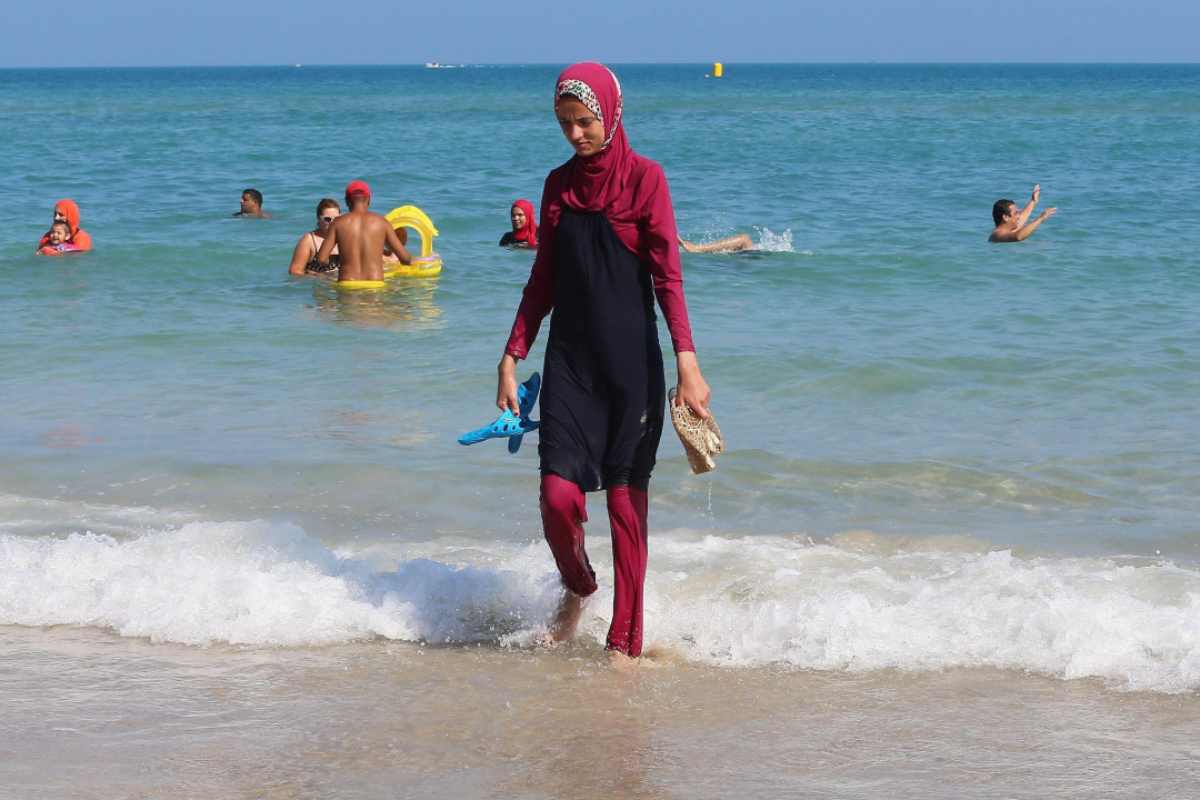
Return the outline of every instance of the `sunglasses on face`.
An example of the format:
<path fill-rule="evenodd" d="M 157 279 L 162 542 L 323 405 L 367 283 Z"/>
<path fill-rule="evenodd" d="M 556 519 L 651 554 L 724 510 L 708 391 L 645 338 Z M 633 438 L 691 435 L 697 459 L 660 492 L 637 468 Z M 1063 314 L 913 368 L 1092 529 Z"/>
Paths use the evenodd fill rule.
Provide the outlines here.
<path fill-rule="evenodd" d="M 330 223 L 337 217 L 331 216 L 320 216 L 320 220 L 326 223 Z"/>

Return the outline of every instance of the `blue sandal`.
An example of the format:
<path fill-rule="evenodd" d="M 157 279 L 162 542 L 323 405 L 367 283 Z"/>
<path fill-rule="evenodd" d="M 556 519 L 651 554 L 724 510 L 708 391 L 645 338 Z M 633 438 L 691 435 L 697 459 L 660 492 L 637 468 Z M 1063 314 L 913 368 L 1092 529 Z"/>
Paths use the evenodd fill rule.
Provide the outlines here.
<path fill-rule="evenodd" d="M 518 387 L 519 416 L 510 410 L 506 410 L 492 423 L 467 433 L 458 438 L 458 442 L 463 445 L 469 445 L 495 438 L 509 438 L 508 447 L 510 453 L 518 453 L 524 435 L 535 430 L 540 426 L 540 422 L 528 419 L 539 394 L 541 378 L 536 371 L 529 379 Z"/>

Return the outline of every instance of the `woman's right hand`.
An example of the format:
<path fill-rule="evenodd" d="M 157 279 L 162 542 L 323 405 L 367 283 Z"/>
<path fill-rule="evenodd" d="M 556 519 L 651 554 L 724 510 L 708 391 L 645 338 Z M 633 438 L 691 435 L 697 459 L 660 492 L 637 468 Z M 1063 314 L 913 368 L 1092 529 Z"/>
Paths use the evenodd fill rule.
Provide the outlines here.
<path fill-rule="evenodd" d="M 519 406 L 517 394 L 517 383 L 515 375 L 516 369 L 516 360 L 512 355 L 505 353 L 497 366 L 498 378 L 496 404 L 499 410 L 503 411 L 510 410 L 515 414 L 519 414 Z"/>

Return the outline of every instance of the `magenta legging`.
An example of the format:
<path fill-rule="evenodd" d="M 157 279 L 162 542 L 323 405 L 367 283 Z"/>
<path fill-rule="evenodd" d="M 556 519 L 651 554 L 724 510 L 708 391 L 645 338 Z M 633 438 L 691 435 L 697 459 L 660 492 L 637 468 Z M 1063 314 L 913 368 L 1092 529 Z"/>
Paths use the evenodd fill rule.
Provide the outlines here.
<path fill-rule="evenodd" d="M 642 653 L 643 592 L 647 561 L 647 523 L 648 497 L 646 492 L 630 486 L 622 485 L 607 489 L 607 501 L 612 540 L 615 576 L 613 615 L 605 647 L 637 658 Z M 584 493 L 577 484 L 553 474 L 545 474 L 541 481 L 541 509 L 545 537 L 553 553 L 565 588 L 579 596 L 589 596 L 597 590 L 597 582 L 585 550 L 583 524 L 587 519 Z"/>

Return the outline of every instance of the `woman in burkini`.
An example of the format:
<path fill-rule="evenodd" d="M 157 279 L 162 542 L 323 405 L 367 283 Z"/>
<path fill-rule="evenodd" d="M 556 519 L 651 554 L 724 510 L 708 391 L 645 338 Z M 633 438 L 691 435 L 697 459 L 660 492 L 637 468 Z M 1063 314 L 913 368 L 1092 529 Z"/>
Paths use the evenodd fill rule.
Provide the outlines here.
<path fill-rule="evenodd" d="M 684 295 L 674 213 L 665 176 L 660 165 L 631 151 L 622 124 L 622 95 L 616 76 L 602 64 L 580 62 L 563 71 L 556 84 L 555 111 L 563 133 L 576 155 L 547 176 L 542 202 L 539 248 L 498 371 L 497 406 L 518 412 L 516 362 L 526 357 L 545 316 L 553 309 L 540 398 L 540 503 L 544 530 L 566 589 L 550 635 L 555 642 L 572 636 L 586 598 L 598 587 L 584 547 L 585 492 L 606 490 L 615 568 L 614 607 L 606 647 L 633 658 L 642 654 L 643 587 L 647 562 L 647 489 L 664 420 L 665 382 L 653 304 L 656 295 L 673 340 L 678 372 L 677 400 L 705 418 L 711 394 L 695 356 Z"/>
<path fill-rule="evenodd" d="M 529 200 L 521 198 L 515 201 L 510 208 L 511 231 L 504 233 L 498 245 L 516 248 L 526 248 L 537 249 L 537 230 L 533 205 Z"/>
<path fill-rule="evenodd" d="M 316 211 L 316 227 L 300 237 L 295 247 L 289 267 L 289 273 L 293 275 L 303 275 L 308 272 L 331 271 L 338 267 L 336 246 L 328 267 L 321 269 L 316 257 L 333 221 L 341 214 L 341 207 L 335 199 L 324 198 L 319 201 Z"/>
<path fill-rule="evenodd" d="M 70 236 L 67 242 L 52 247 L 50 230 L 38 242 L 37 253 L 48 255 L 58 255 L 69 252 L 84 252 L 92 250 L 92 241 L 90 235 L 80 228 L 80 211 L 78 206 L 72 199 L 62 199 L 55 205 L 52 223 L 66 222 L 70 230 Z"/>

